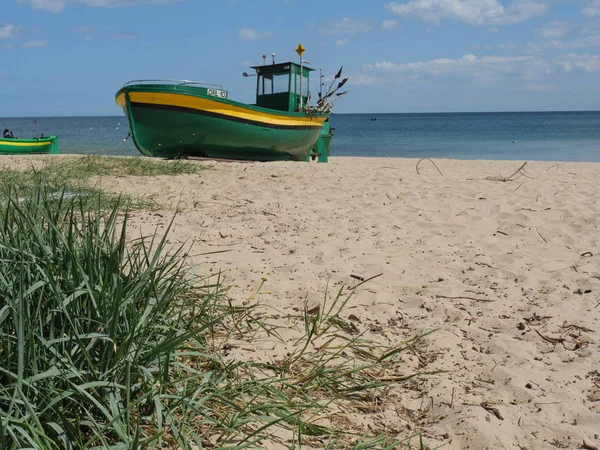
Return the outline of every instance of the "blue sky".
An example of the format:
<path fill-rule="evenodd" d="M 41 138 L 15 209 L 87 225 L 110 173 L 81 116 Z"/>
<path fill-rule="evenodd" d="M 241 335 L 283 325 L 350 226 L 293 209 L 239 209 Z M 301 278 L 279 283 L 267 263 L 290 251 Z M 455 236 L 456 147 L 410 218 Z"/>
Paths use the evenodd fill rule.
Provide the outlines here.
<path fill-rule="evenodd" d="M 248 103 L 254 100 L 254 78 L 242 78 L 249 65 L 261 64 L 263 54 L 275 53 L 277 62 L 299 59 L 294 50 L 299 42 L 307 49 L 304 58 L 330 78 L 343 65 L 350 93 L 335 104 L 335 113 L 572 110 L 600 110 L 600 0 L 292 0 L 2 0 L 0 7 L 0 117 L 41 116 L 117 115 L 123 114 L 114 102 L 114 94 L 125 82 L 135 79 L 185 79 L 222 84 L 231 98 Z M 318 90 L 318 75 L 311 85 L 313 91 Z"/>

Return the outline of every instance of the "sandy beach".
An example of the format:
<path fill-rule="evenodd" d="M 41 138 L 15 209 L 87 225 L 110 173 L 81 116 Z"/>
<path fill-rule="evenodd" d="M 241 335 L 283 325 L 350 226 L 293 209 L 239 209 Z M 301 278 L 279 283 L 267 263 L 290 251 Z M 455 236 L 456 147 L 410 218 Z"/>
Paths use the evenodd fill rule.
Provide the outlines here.
<path fill-rule="evenodd" d="M 198 174 L 173 177 L 105 178 L 99 181 L 105 189 L 152 198 L 169 209 L 131 212 L 131 236 L 167 227 L 177 208 L 169 240 L 174 244 L 195 241 L 191 253 L 197 273 L 220 273 L 234 303 L 260 302 L 271 320 L 281 326 L 308 303 L 309 307 L 323 302 L 326 292 L 361 283 L 347 308 L 345 315 L 363 335 L 388 346 L 434 329 L 405 357 L 406 373 L 442 371 L 418 377 L 389 389 L 374 411 L 348 414 L 355 426 L 402 436 L 420 430 L 429 448 L 464 449 L 600 448 L 600 346 L 597 329 L 600 320 L 599 163 L 529 162 L 517 173 L 524 161 L 492 161 L 422 160 L 417 167 L 416 159 L 332 158 L 328 164 L 193 162 L 210 168 Z M 250 358 L 278 358 L 267 341 L 249 351 Z M 27 158 L 2 158 L 3 167 L 19 166 Z"/>

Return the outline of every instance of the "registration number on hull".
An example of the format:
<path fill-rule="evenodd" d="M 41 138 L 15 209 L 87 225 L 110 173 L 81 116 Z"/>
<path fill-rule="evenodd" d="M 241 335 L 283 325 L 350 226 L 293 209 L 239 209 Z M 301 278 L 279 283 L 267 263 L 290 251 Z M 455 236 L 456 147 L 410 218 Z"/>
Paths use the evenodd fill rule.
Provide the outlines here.
<path fill-rule="evenodd" d="M 222 98 L 224 99 L 227 98 L 227 91 L 215 89 L 207 89 L 207 95 Z"/>

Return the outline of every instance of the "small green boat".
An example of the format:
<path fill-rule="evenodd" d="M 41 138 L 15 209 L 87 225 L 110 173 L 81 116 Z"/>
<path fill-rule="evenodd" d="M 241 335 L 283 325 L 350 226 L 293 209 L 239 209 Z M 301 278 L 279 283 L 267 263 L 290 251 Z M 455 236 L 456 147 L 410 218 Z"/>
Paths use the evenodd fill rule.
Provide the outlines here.
<path fill-rule="evenodd" d="M 58 145 L 58 140 L 57 136 L 49 136 L 47 137 L 43 137 L 30 139 L 10 138 L 0 138 L 0 155 L 5 154 L 42 154 L 46 153 L 51 154 L 59 154 Z"/>
<path fill-rule="evenodd" d="M 130 135 L 139 151 L 146 156 L 174 158 L 191 156 L 221 159 L 268 161 L 286 160 L 305 161 L 318 158 L 319 162 L 326 162 L 329 154 L 329 144 L 332 136 L 329 121 L 331 105 L 335 90 L 319 96 L 319 101 L 313 106 L 309 106 L 310 96 L 308 91 L 310 68 L 305 66 L 303 59 L 300 65 L 290 62 L 251 67 L 255 70 L 256 82 L 256 104 L 248 104 L 228 99 L 228 93 L 222 86 L 190 81 L 144 80 L 128 82 L 116 94 L 116 102 L 123 110 L 129 121 Z"/>

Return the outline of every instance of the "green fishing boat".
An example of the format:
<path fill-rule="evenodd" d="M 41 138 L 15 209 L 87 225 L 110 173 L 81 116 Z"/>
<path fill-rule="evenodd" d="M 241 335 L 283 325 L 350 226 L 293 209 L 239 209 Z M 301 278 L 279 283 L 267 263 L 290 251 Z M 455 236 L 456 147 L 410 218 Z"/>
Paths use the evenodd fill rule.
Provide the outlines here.
<path fill-rule="evenodd" d="M 248 104 L 228 99 L 229 93 L 222 86 L 190 81 L 154 80 L 139 80 L 126 83 L 116 94 L 116 102 L 123 110 L 129 121 L 130 133 L 135 145 L 141 153 L 148 156 L 174 158 L 191 156 L 221 159 L 268 161 L 286 160 L 305 161 L 318 158 L 320 162 L 327 162 L 331 137 L 329 122 L 332 102 L 342 95 L 335 92 L 348 80 L 342 80 L 334 90 L 333 83 L 324 95 L 320 94 L 315 106 L 310 105 L 309 79 L 312 69 L 303 64 L 307 61 L 301 60 L 299 65 L 292 62 L 267 64 L 252 67 L 256 74 L 246 76 L 256 76 L 256 104 Z M 297 51 L 301 55 L 304 50 L 300 45 Z M 334 80 L 341 77 L 341 68 Z"/>
<path fill-rule="evenodd" d="M 41 154 L 46 153 L 51 154 L 55 154 L 59 153 L 58 148 L 58 140 L 57 136 L 49 136 L 47 137 L 43 137 L 30 139 L 10 138 L 0 138 L 0 155 L 5 154 Z"/>

